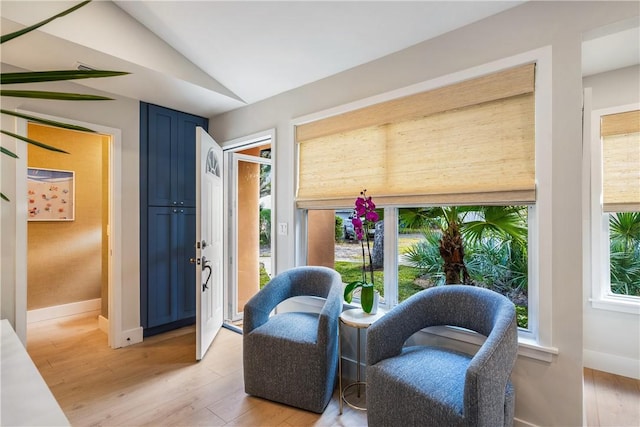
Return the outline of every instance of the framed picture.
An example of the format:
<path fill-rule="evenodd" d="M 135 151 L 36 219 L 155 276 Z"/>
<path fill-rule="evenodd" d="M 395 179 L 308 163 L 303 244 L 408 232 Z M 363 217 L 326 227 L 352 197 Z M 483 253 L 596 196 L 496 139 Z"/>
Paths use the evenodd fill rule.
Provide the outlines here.
<path fill-rule="evenodd" d="M 28 221 L 73 221 L 75 218 L 75 205 L 74 201 L 75 193 L 75 175 L 73 171 L 58 170 L 37 168 L 28 168 L 27 177 Z"/>

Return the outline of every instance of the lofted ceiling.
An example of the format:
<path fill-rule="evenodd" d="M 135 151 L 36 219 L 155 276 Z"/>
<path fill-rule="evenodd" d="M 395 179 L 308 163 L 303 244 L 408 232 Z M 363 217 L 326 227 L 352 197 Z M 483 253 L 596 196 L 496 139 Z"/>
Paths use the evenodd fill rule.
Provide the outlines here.
<path fill-rule="evenodd" d="M 117 1 L 96 1 L 27 35 L 2 45 L 1 58 L 3 63 L 30 70 L 64 69 L 75 68 L 80 63 L 94 68 L 130 71 L 132 75 L 109 79 L 84 80 L 80 84 L 209 117 L 259 101 L 368 62 L 522 4 L 525 0 L 509 1 L 172 1 Z M 603 71 L 605 64 L 621 63 L 627 65 L 638 63 L 638 24 L 592 34 L 585 42 L 585 74 Z M 21 1 L 1 0 L 2 34 L 33 24 L 73 5 L 76 1 Z M 610 55 L 605 61 L 596 53 L 602 49 Z"/>

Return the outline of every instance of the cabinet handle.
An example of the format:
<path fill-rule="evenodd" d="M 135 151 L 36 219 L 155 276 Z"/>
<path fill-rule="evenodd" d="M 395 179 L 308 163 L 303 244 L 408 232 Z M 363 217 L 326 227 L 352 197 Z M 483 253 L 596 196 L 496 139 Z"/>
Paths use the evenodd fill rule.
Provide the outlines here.
<path fill-rule="evenodd" d="M 180 205 L 184 205 L 184 201 L 182 201 L 181 200 Z"/>
<path fill-rule="evenodd" d="M 173 213 L 177 213 L 177 209 L 173 209 Z"/>
<path fill-rule="evenodd" d="M 173 205 L 177 205 L 177 202 L 175 201 L 173 201 Z"/>

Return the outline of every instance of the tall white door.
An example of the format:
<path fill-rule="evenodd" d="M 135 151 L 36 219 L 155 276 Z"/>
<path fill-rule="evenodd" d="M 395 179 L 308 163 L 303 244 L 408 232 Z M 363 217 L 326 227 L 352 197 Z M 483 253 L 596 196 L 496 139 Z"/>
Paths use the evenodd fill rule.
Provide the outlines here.
<path fill-rule="evenodd" d="M 223 323 L 223 186 L 222 163 L 222 149 L 208 134 L 204 129 L 196 127 L 196 160 L 199 167 L 196 171 L 196 267 L 196 360 L 201 360 L 210 346 Z"/>

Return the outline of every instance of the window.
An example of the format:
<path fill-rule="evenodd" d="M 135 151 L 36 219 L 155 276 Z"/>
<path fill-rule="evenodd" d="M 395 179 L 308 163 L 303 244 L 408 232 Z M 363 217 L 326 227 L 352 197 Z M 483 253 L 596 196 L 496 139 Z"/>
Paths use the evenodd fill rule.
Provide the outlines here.
<path fill-rule="evenodd" d="M 489 288 L 510 298 L 516 306 L 519 327 L 528 329 L 528 208 L 524 206 L 448 206 L 444 207 L 421 207 L 387 208 L 380 211 L 380 218 L 369 241 L 374 269 L 374 283 L 382 298 L 382 304 L 390 307 L 424 289 L 448 283 L 462 283 Z M 327 226 L 333 218 L 334 211 L 310 211 L 308 216 L 309 244 L 309 264 L 319 264 L 334 268 L 341 274 L 344 283 L 360 280 L 363 274 L 362 249 L 365 242 L 356 240 L 349 228 L 350 210 L 335 210 L 335 242 L 325 242 L 320 236 L 326 233 Z M 374 236 L 381 232 L 385 236 Z"/>
<path fill-rule="evenodd" d="M 551 154 L 551 52 L 548 47 L 533 51 L 341 107 L 300 118 L 294 122 L 297 153 L 296 205 L 301 225 L 297 230 L 308 251 L 312 244 L 312 217 L 317 210 L 330 210 L 333 217 L 342 210 L 352 209 L 355 198 L 364 187 L 375 200 L 384 218 L 383 306 L 390 308 L 420 289 L 402 285 L 408 271 L 410 275 L 424 275 L 420 268 L 408 265 L 404 255 L 408 247 L 422 239 L 421 232 L 409 233 L 402 218 L 407 210 L 455 208 L 462 209 L 498 207 L 517 210 L 526 220 L 526 260 L 519 270 L 526 273 L 526 310 L 523 314 L 519 334 L 521 354 L 549 362 L 558 350 L 552 347 L 551 320 L 552 279 L 551 252 L 546 249 L 552 233 Z M 442 335 L 464 340 L 468 339 L 454 331 L 443 331 Z M 300 250 L 298 260 L 311 264 L 309 253 Z M 487 238 L 486 244 L 500 245 L 499 240 Z M 317 162 L 318 158 L 330 158 L 331 162 Z M 480 268 L 483 261 L 479 258 L 473 262 Z M 334 153 L 349 153 L 345 157 Z"/>
<path fill-rule="evenodd" d="M 631 312 L 640 312 L 640 109 L 635 105 L 611 109 L 594 111 L 592 116 L 591 167 L 591 213 L 592 301 L 595 307 Z"/>

